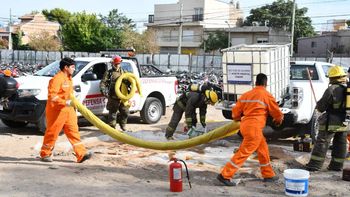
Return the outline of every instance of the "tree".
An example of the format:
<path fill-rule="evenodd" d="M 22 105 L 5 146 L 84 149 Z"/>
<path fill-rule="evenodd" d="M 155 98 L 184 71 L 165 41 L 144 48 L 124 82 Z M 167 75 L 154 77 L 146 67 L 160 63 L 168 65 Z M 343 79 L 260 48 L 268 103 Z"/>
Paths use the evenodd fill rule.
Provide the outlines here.
<path fill-rule="evenodd" d="M 118 13 L 118 9 L 112 9 L 107 16 L 100 15 L 99 17 L 103 24 L 104 24 L 109 28 L 112 30 L 113 36 L 111 37 L 114 49 L 115 48 L 122 47 L 123 40 L 121 40 L 126 38 L 124 37 L 123 39 L 123 35 L 127 34 L 124 32 L 126 31 L 133 34 L 133 35 L 137 35 L 133 32 L 132 31 L 136 26 L 131 19 L 129 19 L 121 13 Z M 124 43 L 128 42 L 130 41 L 124 41 Z"/>
<path fill-rule="evenodd" d="M 350 20 L 347 20 L 346 23 L 348 26 L 349 28 L 350 26 Z"/>
<path fill-rule="evenodd" d="M 128 28 L 123 31 L 122 32 L 121 41 L 122 39 L 121 47 L 124 48 L 134 48 L 136 51 L 136 53 L 154 53 L 159 51 L 159 48 L 156 42 L 155 32 L 152 30 L 148 30 L 144 32 L 141 34 L 137 32 L 130 28 Z"/>
<path fill-rule="evenodd" d="M 0 49 L 7 49 L 8 47 L 8 41 L 4 39 L 0 39 Z"/>
<path fill-rule="evenodd" d="M 265 25 L 269 27 L 284 29 L 290 29 L 291 27 L 293 6 L 293 2 L 289 0 L 285 1 L 286 0 L 277 0 L 270 5 L 266 5 L 259 8 L 253 9 L 250 11 L 250 15 L 245 19 L 244 25 L 251 25 L 256 22 L 261 26 Z M 295 15 L 294 38 L 294 46 L 297 42 L 297 38 L 303 37 L 307 37 L 311 36 L 315 34 L 310 17 L 306 17 L 305 14 L 307 13 L 308 9 L 304 7 L 299 9 L 296 5 Z"/>
<path fill-rule="evenodd" d="M 227 48 L 228 40 L 227 34 L 225 32 L 217 31 L 215 32 L 211 32 L 208 34 L 208 38 L 206 39 L 202 42 L 200 47 L 203 48 L 204 48 L 205 52 L 214 52 L 217 50 L 224 49 L 222 48 Z"/>
<path fill-rule="evenodd" d="M 56 8 L 51 10 L 50 11 L 45 9 L 45 10 L 42 11 L 42 14 L 50 21 L 56 21 L 62 26 L 66 24 L 72 16 L 72 14 L 70 12 L 60 8 Z"/>
<path fill-rule="evenodd" d="M 147 30 L 143 32 L 142 37 L 143 44 L 142 48 L 144 49 L 143 52 L 144 53 L 155 53 L 159 52 L 159 46 L 158 46 L 156 41 L 157 37 L 156 32 L 153 30 Z"/>
<path fill-rule="evenodd" d="M 17 31 L 16 33 L 12 33 L 12 41 L 13 49 L 16 50 L 20 49 L 21 45 L 22 45 L 22 41 L 23 33 L 22 31 Z"/>
<path fill-rule="evenodd" d="M 124 30 L 129 28 L 133 29 L 137 26 L 133 23 L 132 19 L 129 19 L 121 13 L 118 13 L 118 9 L 114 9 L 109 12 L 108 16 L 104 16 L 100 15 L 101 20 L 107 27 L 112 28 L 118 30 Z"/>
<path fill-rule="evenodd" d="M 63 26 L 62 30 L 62 34 L 64 42 L 65 43 L 64 48 L 68 50 L 78 51 L 99 52 L 99 51 L 114 47 L 115 42 L 114 41 L 116 34 L 115 30 L 109 28 L 104 24 L 93 14 L 87 14 L 84 12 L 80 13 L 77 13 L 72 16 L 67 23 Z"/>
<path fill-rule="evenodd" d="M 29 35 L 30 41 L 28 44 L 29 45 L 31 49 L 41 51 L 56 51 L 60 50 L 61 46 L 59 41 L 55 36 L 49 35 L 51 34 L 47 31 L 43 31 L 39 34 L 31 35 Z"/>

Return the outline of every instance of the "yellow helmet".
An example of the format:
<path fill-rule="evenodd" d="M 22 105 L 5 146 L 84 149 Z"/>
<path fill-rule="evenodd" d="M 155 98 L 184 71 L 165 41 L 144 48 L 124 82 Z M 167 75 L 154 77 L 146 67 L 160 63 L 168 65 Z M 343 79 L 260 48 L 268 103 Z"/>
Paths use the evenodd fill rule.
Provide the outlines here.
<path fill-rule="evenodd" d="M 330 78 L 337 77 L 341 77 L 346 76 L 346 74 L 343 68 L 339 66 L 335 66 L 331 67 L 328 71 L 328 77 Z"/>
<path fill-rule="evenodd" d="M 212 105 L 213 105 L 218 101 L 218 97 L 217 93 L 211 90 L 206 90 L 205 93 L 206 98 L 209 100 Z"/>

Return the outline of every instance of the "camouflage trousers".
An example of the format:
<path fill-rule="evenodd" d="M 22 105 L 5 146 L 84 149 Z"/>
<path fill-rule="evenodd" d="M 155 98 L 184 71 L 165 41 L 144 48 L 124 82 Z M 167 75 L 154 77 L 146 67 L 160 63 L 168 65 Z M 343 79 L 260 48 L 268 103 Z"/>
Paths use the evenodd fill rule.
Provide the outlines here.
<path fill-rule="evenodd" d="M 170 121 L 166 129 L 166 133 L 165 136 L 166 138 L 171 137 L 172 137 L 176 129 L 176 128 L 182 117 L 185 109 L 184 109 L 179 105 L 176 102 L 173 108 L 173 113 Z M 192 126 L 194 126 L 195 127 L 197 123 L 196 113 L 194 112 L 192 116 Z"/>
<path fill-rule="evenodd" d="M 320 170 L 322 167 L 329 147 L 329 143 L 333 137 L 333 147 L 331 155 L 331 161 L 328 167 L 329 170 L 333 170 L 337 171 L 342 170 L 346 155 L 347 149 L 346 151 L 347 141 L 347 132 L 340 132 L 324 131 L 320 130 L 314 147 L 311 156 L 309 163 L 307 165 L 308 168 L 315 170 Z"/>
<path fill-rule="evenodd" d="M 127 120 L 129 112 L 129 107 L 124 106 L 121 100 L 117 99 L 109 98 L 106 107 L 108 111 L 109 109 L 108 119 L 108 123 L 111 127 L 115 128 L 115 127 L 118 122 L 122 130 L 123 128 L 124 130 L 126 123 L 127 125 Z"/>

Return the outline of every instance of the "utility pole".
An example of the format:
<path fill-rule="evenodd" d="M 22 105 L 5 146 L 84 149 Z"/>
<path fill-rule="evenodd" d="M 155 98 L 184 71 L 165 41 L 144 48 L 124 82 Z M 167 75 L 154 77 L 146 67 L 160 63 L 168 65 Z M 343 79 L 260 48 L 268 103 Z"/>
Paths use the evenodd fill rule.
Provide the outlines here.
<path fill-rule="evenodd" d="M 182 25 L 183 27 L 182 20 L 183 4 L 180 4 L 180 13 L 179 26 L 179 30 L 178 45 L 178 54 L 181 54 L 182 40 Z"/>
<path fill-rule="evenodd" d="M 293 4 L 292 17 L 291 32 L 291 51 L 290 53 L 292 57 L 294 53 L 294 34 L 295 18 L 295 13 L 296 7 L 295 0 L 293 0 Z"/>
<path fill-rule="evenodd" d="M 9 27 L 9 36 L 8 49 L 11 50 L 12 50 L 12 27 L 11 29 L 12 23 L 12 13 L 10 8 L 10 12 L 9 25 L 8 23 Z"/>
<path fill-rule="evenodd" d="M 231 41 L 230 32 L 231 28 L 229 22 L 227 21 L 224 22 L 227 23 L 229 29 L 228 30 L 228 48 L 231 47 Z"/>

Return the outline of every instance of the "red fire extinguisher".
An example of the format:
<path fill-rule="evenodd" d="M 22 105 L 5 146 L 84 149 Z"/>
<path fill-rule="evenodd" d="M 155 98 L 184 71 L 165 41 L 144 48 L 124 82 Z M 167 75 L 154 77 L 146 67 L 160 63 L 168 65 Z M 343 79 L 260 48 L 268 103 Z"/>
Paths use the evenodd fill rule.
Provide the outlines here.
<path fill-rule="evenodd" d="M 190 179 L 189 175 L 188 170 L 186 163 L 182 160 L 179 160 L 175 158 L 172 158 L 171 161 L 173 161 L 169 166 L 169 173 L 170 187 L 170 191 L 173 192 L 182 192 L 182 165 L 177 161 L 181 161 L 184 165 L 186 169 L 187 178 L 189 183 L 190 189 L 191 187 Z"/>

